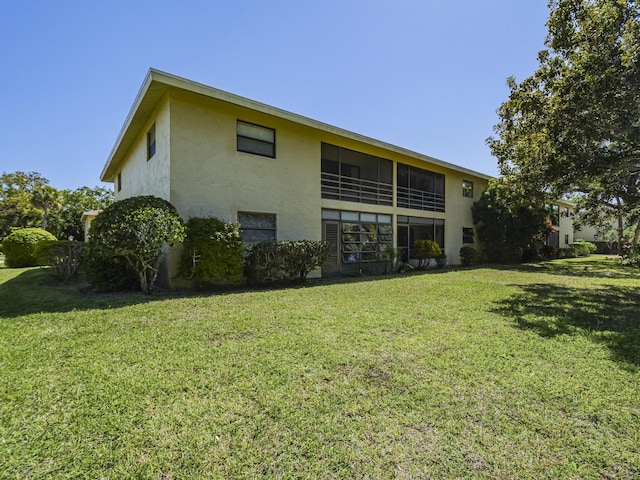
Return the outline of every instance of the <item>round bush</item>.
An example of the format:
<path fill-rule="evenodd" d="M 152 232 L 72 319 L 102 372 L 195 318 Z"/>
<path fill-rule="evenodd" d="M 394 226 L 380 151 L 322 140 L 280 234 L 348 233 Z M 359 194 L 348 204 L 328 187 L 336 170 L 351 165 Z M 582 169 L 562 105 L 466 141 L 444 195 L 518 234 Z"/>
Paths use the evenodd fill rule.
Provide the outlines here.
<path fill-rule="evenodd" d="M 43 264 L 38 258 L 36 254 L 36 247 L 39 242 L 44 241 L 55 241 L 56 237 L 50 233 L 40 228 L 25 228 L 16 230 L 6 237 L 3 243 L 3 252 L 5 256 L 5 264 L 10 267 L 28 267 L 41 265 Z"/>
<path fill-rule="evenodd" d="M 477 251 L 474 247 L 468 246 L 462 246 L 459 252 L 461 263 L 461 265 L 466 266 L 471 266 L 477 264 L 479 260 L 479 255 Z"/>
<path fill-rule="evenodd" d="M 169 247 L 184 239 L 184 225 L 175 207 L 165 200 L 154 196 L 137 196 L 117 201 L 104 209 L 93 221 L 90 228 L 90 243 L 96 256 L 101 256 L 105 260 L 115 257 L 126 261 L 137 274 L 140 288 L 144 293 L 151 294 L 161 264 Z"/>

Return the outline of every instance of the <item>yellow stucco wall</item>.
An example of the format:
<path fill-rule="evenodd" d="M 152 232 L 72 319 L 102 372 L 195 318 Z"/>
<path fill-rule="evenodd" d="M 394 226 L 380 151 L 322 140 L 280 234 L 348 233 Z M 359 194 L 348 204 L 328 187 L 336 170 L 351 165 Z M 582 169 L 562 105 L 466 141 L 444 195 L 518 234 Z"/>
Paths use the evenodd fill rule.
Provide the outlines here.
<path fill-rule="evenodd" d="M 194 216 L 202 217 L 212 215 L 235 223 L 239 212 L 275 213 L 277 220 L 277 235 L 279 240 L 322 239 L 321 208 L 445 219 L 445 251 L 451 264 L 459 262 L 459 250 L 462 245 L 462 227 L 474 227 L 470 208 L 486 187 L 487 180 L 422 161 L 350 138 L 336 135 L 218 100 L 172 92 L 170 98 L 171 149 L 170 200 L 185 219 Z M 332 200 L 321 198 L 320 185 L 321 141 L 391 160 L 395 163 L 399 162 L 445 174 L 446 212 L 440 213 Z M 237 119 L 275 129 L 276 133 L 276 159 L 236 151 L 236 125 Z M 474 199 L 462 196 L 462 180 L 474 181 Z"/>
<path fill-rule="evenodd" d="M 171 95 L 171 201 L 184 218 L 213 215 L 228 221 L 237 222 L 237 212 L 276 213 L 278 240 L 319 239 L 321 230 L 320 189 L 320 141 L 310 137 L 296 124 L 211 99 L 195 99 L 179 95 Z M 236 144 L 236 123 L 238 119 L 276 129 L 276 159 L 237 151 Z"/>
<path fill-rule="evenodd" d="M 394 231 L 398 215 L 445 219 L 445 252 L 450 263 L 459 263 L 459 251 L 462 245 L 462 227 L 474 227 L 470 208 L 487 186 L 486 179 L 420 160 L 406 154 L 345 135 L 341 135 L 234 104 L 176 89 L 169 89 L 146 122 L 121 163 L 122 187 L 119 192 L 116 183 L 115 196 L 117 200 L 137 195 L 153 195 L 170 200 L 183 218 L 213 216 L 236 223 L 238 212 L 268 213 L 277 215 L 277 240 L 322 239 L 322 208 L 330 209 L 387 214 L 393 215 Z M 328 143 L 394 161 L 394 184 L 396 176 L 397 162 L 445 174 L 446 213 L 442 213 L 332 200 L 321 198 L 321 142 Z M 276 157 L 272 158 L 237 151 L 236 140 L 237 119 L 274 129 L 276 133 Z M 163 276 L 167 281 L 177 273 L 180 247 L 172 251 Z M 149 161 L 146 157 L 147 141 L 146 134 L 155 121 L 156 153 Z M 463 197 L 462 180 L 474 182 L 474 198 Z"/>
<path fill-rule="evenodd" d="M 115 200 L 121 200 L 132 196 L 147 195 L 153 195 L 170 201 L 169 173 L 170 169 L 170 104 L 167 96 L 165 97 L 148 120 L 144 128 L 138 136 L 127 154 L 118 171 L 121 175 L 122 181 L 122 188 L 118 191 L 117 178 L 114 191 Z M 147 161 L 147 133 L 154 123 L 156 135 L 156 154 Z"/>

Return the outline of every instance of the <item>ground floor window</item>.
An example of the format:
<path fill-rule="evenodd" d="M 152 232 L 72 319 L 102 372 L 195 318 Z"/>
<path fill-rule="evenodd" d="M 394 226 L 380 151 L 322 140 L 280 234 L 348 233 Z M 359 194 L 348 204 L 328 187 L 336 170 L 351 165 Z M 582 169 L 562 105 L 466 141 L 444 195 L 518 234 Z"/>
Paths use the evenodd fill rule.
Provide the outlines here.
<path fill-rule="evenodd" d="M 341 266 L 352 265 L 362 269 L 362 264 L 372 264 L 381 261 L 382 253 L 388 247 L 393 245 L 392 215 L 360 212 L 331 210 L 323 209 L 322 212 L 324 240 L 330 243 L 332 252 L 327 267 L 339 271 Z"/>
<path fill-rule="evenodd" d="M 397 225 L 397 246 L 402 252 L 402 261 L 406 262 L 414 257 L 412 253 L 414 243 L 419 240 L 434 240 L 444 251 L 444 220 L 440 219 L 402 216 L 398 216 Z"/>
<path fill-rule="evenodd" d="M 240 226 L 241 237 L 245 246 L 251 246 L 264 241 L 276 241 L 276 215 L 268 213 L 242 212 L 238 212 L 238 222 Z"/>

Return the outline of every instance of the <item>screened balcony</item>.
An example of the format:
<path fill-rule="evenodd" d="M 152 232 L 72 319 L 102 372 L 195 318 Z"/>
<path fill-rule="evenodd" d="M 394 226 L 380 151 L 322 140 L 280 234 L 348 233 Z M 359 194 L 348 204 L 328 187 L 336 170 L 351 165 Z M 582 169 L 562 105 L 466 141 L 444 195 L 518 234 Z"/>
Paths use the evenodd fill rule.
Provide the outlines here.
<path fill-rule="evenodd" d="M 397 206 L 419 210 L 438 212 L 445 212 L 445 176 L 441 174 L 399 163 L 397 167 Z"/>
<path fill-rule="evenodd" d="M 391 206 L 393 202 L 393 187 L 392 183 L 393 171 L 392 161 L 329 144 L 322 143 L 321 182 L 321 198 L 333 199 L 352 202 Z"/>

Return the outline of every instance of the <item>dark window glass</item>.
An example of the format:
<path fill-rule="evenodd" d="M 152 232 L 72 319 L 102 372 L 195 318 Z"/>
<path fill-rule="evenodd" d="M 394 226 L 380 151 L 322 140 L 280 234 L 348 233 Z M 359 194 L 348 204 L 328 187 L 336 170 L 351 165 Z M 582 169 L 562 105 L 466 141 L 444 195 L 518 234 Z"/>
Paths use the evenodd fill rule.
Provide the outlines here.
<path fill-rule="evenodd" d="M 474 193 L 473 190 L 473 182 L 465 180 L 463 180 L 462 185 L 462 189 L 463 195 L 464 197 L 473 198 Z"/>
<path fill-rule="evenodd" d="M 238 222 L 240 225 L 241 236 L 244 244 L 250 246 L 265 241 L 276 241 L 276 214 L 251 213 L 245 212 L 238 212 Z"/>
<path fill-rule="evenodd" d="M 237 150 L 243 152 L 275 158 L 275 130 L 268 128 L 240 121 L 237 121 Z"/>
<path fill-rule="evenodd" d="M 414 243 L 419 240 L 434 240 L 443 250 L 445 245 L 444 240 L 444 220 L 418 217 L 409 217 L 399 216 L 397 228 L 397 246 L 402 252 L 402 260 L 406 262 L 408 259 L 413 258 L 412 251 Z"/>
<path fill-rule="evenodd" d="M 445 175 L 418 168 L 402 164 L 398 164 L 397 169 L 397 204 L 399 207 L 442 212 L 445 212 Z"/>
<path fill-rule="evenodd" d="M 154 156 L 156 152 L 156 143 L 155 122 L 147 133 L 147 161 Z"/>
<path fill-rule="evenodd" d="M 470 244 L 474 243 L 474 232 L 473 228 L 471 228 L 463 227 L 463 244 Z"/>

